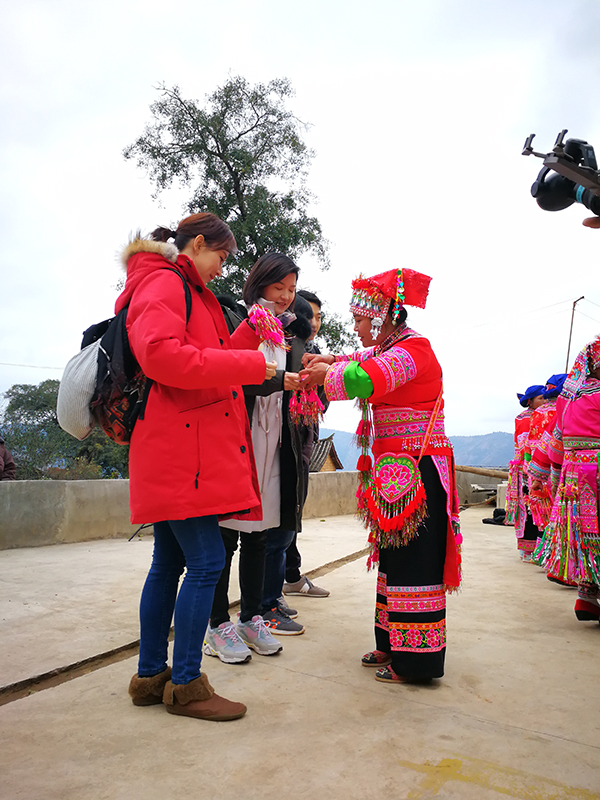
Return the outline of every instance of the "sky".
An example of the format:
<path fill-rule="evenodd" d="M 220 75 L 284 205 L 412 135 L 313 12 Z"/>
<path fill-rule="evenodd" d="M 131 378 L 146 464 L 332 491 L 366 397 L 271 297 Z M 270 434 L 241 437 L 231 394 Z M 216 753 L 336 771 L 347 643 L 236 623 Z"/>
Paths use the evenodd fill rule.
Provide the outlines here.
<path fill-rule="evenodd" d="M 297 93 L 288 106 L 309 126 L 304 139 L 315 152 L 307 183 L 315 198 L 313 209 L 330 244 L 331 269 L 324 273 L 310 254 L 301 257 L 299 286 L 317 292 L 327 308 L 348 318 L 351 279 L 404 265 L 433 277 L 426 310 L 409 309 L 409 324 L 429 338 L 444 371 L 447 433 L 451 436 L 511 431 L 519 407 L 515 393 L 565 370 L 573 303 L 582 296 L 575 308 L 569 366 L 580 349 L 600 331 L 600 231 L 581 227 L 588 211 L 578 204 L 555 214 L 540 210 L 529 191 L 543 162 L 520 154 L 527 135 L 536 132 L 535 149 L 548 152 L 561 128 L 600 149 L 600 111 L 594 88 L 600 73 L 600 4 L 591 0 L 374 0 L 368 5 L 350 0 L 303 0 L 302 4 L 267 0 L 216 2 L 109 0 L 97 5 L 66 0 L 2 2 L 0 71 L 0 394 L 15 384 L 33 384 L 61 376 L 64 365 L 79 348 L 82 330 L 112 314 L 121 272 L 118 255 L 132 231 L 177 223 L 190 190 L 178 186 L 154 199 L 151 179 L 121 152 L 143 132 L 161 84 L 180 87 L 183 95 L 201 102 L 231 75 L 241 75 L 252 84 L 286 76 Z M 359 416 L 349 401 L 332 405 L 324 423 L 330 428 L 353 431 Z"/>

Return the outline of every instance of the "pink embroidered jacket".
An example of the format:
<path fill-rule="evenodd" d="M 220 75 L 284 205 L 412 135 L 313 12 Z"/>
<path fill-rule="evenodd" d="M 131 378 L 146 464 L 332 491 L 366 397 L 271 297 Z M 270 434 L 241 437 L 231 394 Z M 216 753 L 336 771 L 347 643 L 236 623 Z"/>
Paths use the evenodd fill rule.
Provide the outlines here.
<path fill-rule="evenodd" d="M 374 440 L 373 451 L 375 456 L 390 450 L 419 455 L 433 409 L 442 389 L 442 370 L 428 340 L 407 328 L 408 337 L 377 356 L 373 356 L 374 347 L 354 353 L 349 356 L 338 356 L 336 363 L 329 368 L 325 384 L 326 396 L 331 400 L 342 400 L 351 398 L 344 380 L 344 373 L 350 361 L 357 361 L 373 383 L 373 391 L 368 400 L 373 409 Z M 453 450 L 444 430 L 443 400 L 425 454 L 449 454 Z"/>
<path fill-rule="evenodd" d="M 460 585 L 460 531 L 452 446 L 445 434 L 442 393 L 442 370 L 428 340 L 408 328 L 399 333 L 402 338 L 378 355 L 374 355 L 374 348 L 341 357 L 328 369 L 324 386 L 329 400 L 344 400 L 358 395 L 359 384 L 372 384 L 372 392 L 366 391 L 359 396 L 367 399 L 372 408 L 373 431 L 372 450 L 375 459 L 387 453 L 406 454 L 418 459 L 435 406 L 440 397 L 440 409 L 428 444 L 422 455 L 432 455 L 446 492 L 448 517 L 444 582 L 445 587 L 451 591 Z M 360 371 L 352 362 L 359 362 Z"/>

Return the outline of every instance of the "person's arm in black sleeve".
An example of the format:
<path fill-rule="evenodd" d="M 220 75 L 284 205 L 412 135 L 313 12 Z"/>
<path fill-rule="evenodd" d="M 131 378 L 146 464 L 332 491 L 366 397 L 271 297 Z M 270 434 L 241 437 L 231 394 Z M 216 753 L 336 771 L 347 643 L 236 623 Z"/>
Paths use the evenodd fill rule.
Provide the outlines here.
<path fill-rule="evenodd" d="M 255 385 L 244 385 L 243 389 L 245 396 L 267 396 L 279 391 L 283 391 L 283 387 L 285 372 L 285 370 L 276 370 L 275 376 L 269 380 L 265 380 L 263 383 Z"/>

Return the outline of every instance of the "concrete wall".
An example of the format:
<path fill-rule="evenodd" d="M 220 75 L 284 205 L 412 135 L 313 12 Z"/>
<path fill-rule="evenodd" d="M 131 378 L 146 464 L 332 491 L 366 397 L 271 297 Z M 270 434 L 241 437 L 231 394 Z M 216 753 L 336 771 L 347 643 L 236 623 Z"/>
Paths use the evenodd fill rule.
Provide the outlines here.
<path fill-rule="evenodd" d="M 310 518 L 354 514 L 356 510 L 356 501 L 355 497 L 358 483 L 358 471 L 337 471 L 333 472 L 312 473 L 309 477 L 309 491 L 302 518 Z"/>
<path fill-rule="evenodd" d="M 496 487 L 505 479 L 502 477 L 487 475 L 482 475 L 481 472 L 476 473 L 468 471 L 466 467 L 457 467 L 456 472 L 457 489 L 461 505 L 468 505 L 483 502 L 490 496 L 484 492 L 474 491 L 473 486 L 479 486 L 484 487 L 491 486 Z"/>
<path fill-rule="evenodd" d="M 132 526 L 129 520 L 129 482 L 125 480 L 56 481 L 0 481 L 0 549 L 4 549 L 110 538 L 129 537 L 139 526 Z M 305 518 L 350 514 L 354 513 L 357 472 L 340 472 L 311 474 L 307 501 L 304 514 Z"/>
<path fill-rule="evenodd" d="M 128 480 L 108 480 L 66 481 L 43 480 L 39 481 L 0 481 L 0 549 L 33 546 L 129 536 L 139 527 L 130 525 L 128 504 L 129 484 Z"/>
<path fill-rule="evenodd" d="M 139 526 L 132 526 L 129 520 L 128 493 L 130 483 L 126 480 L 58 481 L 0 481 L 0 549 L 6 549 L 131 536 Z M 308 496 L 303 517 L 310 518 L 354 514 L 356 509 L 355 498 L 358 474 L 355 470 L 310 474 Z M 472 484 L 497 485 L 503 478 L 464 471 L 465 467 L 457 469 L 457 479 L 460 503 L 465 504 L 483 501 L 487 495 L 472 491 Z"/>

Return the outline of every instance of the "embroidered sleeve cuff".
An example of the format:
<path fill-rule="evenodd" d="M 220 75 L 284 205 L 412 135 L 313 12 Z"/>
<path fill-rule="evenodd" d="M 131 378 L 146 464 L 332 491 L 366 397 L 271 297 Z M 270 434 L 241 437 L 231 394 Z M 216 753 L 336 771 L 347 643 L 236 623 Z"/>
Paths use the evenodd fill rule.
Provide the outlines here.
<path fill-rule="evenodd" d="M 380 395 L 386 394 L 415 378 L 417 374 L 417 368 L 414 360 L 408 351 L 400 347 L 392 347 L 381 355 L 369 359 L 361 364 L 373 382 L 375 394 Z"/>
<path fill-rule="evenodd" d="M 350 361 L 339 361 L 330 366 L 327 371 L 324 384 L 327 400 L 345 400 L 357 397 L 366 398 L 373 394 L 373 382 L 358 363 Z"/>
<path fill-rule="evenodd" d="M 539 464 L 534 461 L 530 461 L 528 468 L 528 472 L 532 480 L 537 480 L 543 483 L 545 483 L 549 476 L 550 470 L 543 467 Z"/>

